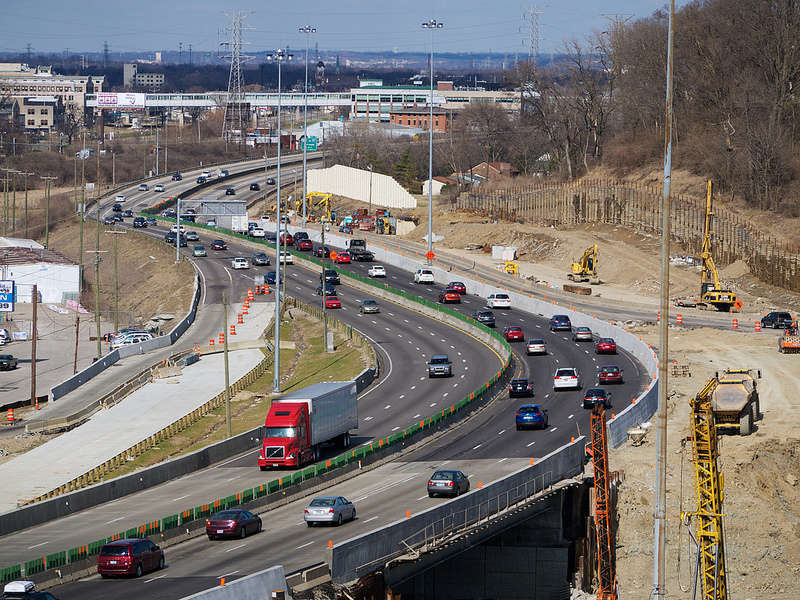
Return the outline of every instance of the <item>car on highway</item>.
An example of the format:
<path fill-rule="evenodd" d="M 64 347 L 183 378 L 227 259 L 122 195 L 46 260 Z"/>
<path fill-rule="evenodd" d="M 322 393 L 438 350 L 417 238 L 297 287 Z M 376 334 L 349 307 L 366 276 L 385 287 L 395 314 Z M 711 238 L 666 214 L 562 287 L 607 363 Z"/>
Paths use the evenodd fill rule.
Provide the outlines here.
<path fill-rule="evenodd" d="M 208 227 L 216 228 L 217 224 L 215 219 L 207 219 L 205 225 Z"/>
<path fill-rule="evenodd" d="M 153 335 L 146 332 L 133 332 L 115 336 L 111 342 L 111 346 L 112 350 L 125 346 L 132 345 L 148 341 L 153 339 Z"/>
<path fill-rule="evenodd" d="M 529 340 L 528 341 L 526 351 L 527 355 L 545 355 L 548 353 L 547 346 L 544 339 L 538 338 L 534 338 Z"/>
<path fill-rule="evenodd" d="M 309 528 L 318 524 L 342 525 L 345 520 L 355 520 L 356 516 L 356 509 L 353 503 L 341 496 L 320 496 L 312 500 L 304 510 L 304 520 Z"/>
<path fill-rule="evenodd" d="M 12 339 L 11 333 L 6 328 L 0 328 L 0 345 L 4 345 L 10 343 Z"/>
<path fill-rule="evenodd" d="M 182 174 L 179 172 L 175 172 L 172 176 L 172 181 L 181 181 L 183 178 Z"/>
<path fill-rule="evenodd" d="M 267 266 L 271 264 L 269 256 L 264 252 L 254 252 L 251 259 L 253 266 L 262 266 L 266 265 Z"/>
<path fill-rule="evenodd" d="M 200 175 L 202 176 L 197 177 L 196 182 L 198 184 L 203 184 L 207 182 L 207 177 Z"/>
<path fill-rule="evenodd" d="M 496 323 L 495 317 L 494 313 L 490 310 L 477 310 L 472 314 L 472 318 L 485 326 L 494 328 Z"/>
<path fill-rule="evenodd" d="M 573 329 L 572 340 L 576 342 L 581 341 L 593 341 L 593 335 L 590 327 L 580 326 Z"/>
<path fill-rule="evenodd" d="M 331 284 L 326 282 L 324 289 L 326 296 L 336 296 L 337 294 L 336 288 Z M 316 295 L 321 296 L 323 292 L 323 288 L 322 284 L 317 286 L 315 291 Z"/>
<path fill-rule="evenodd" d="M 426 269 L 416 269 L 414 276 L 414 283 L 419 284 L 428 283 L 432 284 L 435 282 L 434 275 L 433 271 L 430 269 Z"/>
<path fill-rule="evenodd" d="M 785 329 L 791 326 L 793 322 L 793 320 L 789 312 L 785 312 L 773 311 L 764 316 L 761 320 L 761 327 L 764 328 Z"/>
<path fill-rule="evenodd" d="M 287 252 L 281 251 L 279 254 L 281 263 L 284 264 L 293 264 L 293 256 L 292 254 Z"/>
<path fill-rule="evenodd" d="M 195 257 L 203 257 L 207 256 L 207 252 L 205 246 L 203 245 L 198 245 L 200 244 L 193 246 L 192 255 Z"/>
<path fill-rule="evenodd" d="M 364 299 L 360 301 L 359 309 L 359 313 L 364 314 L 371 314 L 380 312 L 380 307 L 376 300 L 370 299 Z"/>
<path fill-rule="evenodd" d="M 457 291 L 450 288 L 445 288 L 439 292 L 438 299 L 438 303 L 461 303 L 461 296 Z"/>
<path fill-rule="evenodd" d="M 571 331 L 572 327 L 570 319 L 567 315 L 555 315 L 551 317 L 549 325 L 550 331 Z"/>
<path fill-rule="evenodd" d="M 174 210 L 176 209 L 169 208 L 161 212 L 161 216 L 163 217 L 170 218 L 176 218 L 178 213 Z"/>
<path fill-rule="evenodd" d="M 617 365 L 605 365 L 600 367 L 598 374 L 598 381 L 602 384 L 609 384 L 611 383 L 620 384 L 624 383 L 623 376 L 623 371 Z"/>
<path fill-rule="evenodd" d="M 259 533 L 262 528 L 262 522 L 261 518 L 246 510 L 229 509 L 215 513 L 206 519 L 206 533 L 209 540 L 225 537 L 234 537 L 243 539 L 250 533 Z"/>
<path fill-rule="evenodd" d="M 295 242 L 302 239 L 310 239 L 309 234 L 305 231 L 298 231 L 294 233 L 294 236 Z"/>
<path fill-rule="evenodd" d="M 554 375 L 553 387 L 554 391 L 566 389 L 581 389 L 581 381 L 577 369 L 573 368 L 558 368 Z"/>
<path fill-rule="evenodd" d="M 442 376 L 445 377 L 450 377 L 453 375 L 452 368 L 452 364 L 447 354 L 443 354 L 441 355 L 433 355 L 427 364 L 428 374 L 429 378 Z"/>
<path fill-rule="evenodd" d="M 320 281 L 324 277 L 326 283 L 333 285 L 340 285 L 340 278 L 339 274 L 336 270 L 330 269 L 325 269 L 324 274 L 320 274 Z"/>
<path fill-rule="evenodd" d="M 487 308 L 502 308 L 511 309 L 511 301 L 509 295 L 506 293 L 491 293 L 487 298 L 486 304 Z"/>
<path fill-rule="evenodd" d="M 326 309 L 338 309 L 342 307 L 341 302 L 339 298 L 335 296 L 326 296 L 324 300 Z"/>
<path fill-rule="evenodd" d="M 319 246 L 315 248 L 313 254 L 318 257 L 323 258 L 328 258 L 330 254 L 331 249 L 327 246 Z"/>
<path fill-rule="evenodd" d="M 254 227 L 249 231 L 249 235 L 254 238 L 263 238 L 267 235 L 264 229 L 259 227 Z"/>
<path fill-rule="evenodd" d="M 235 188 L 231 187 L 227 187 L 225 191 L 225 195 L 235 195 Z"/>
<path fill-rule="evenodd" d="M 260 191 L 260 186 L 258 182 L 254 182 L 250 184 L 249 189 L 252 191 Z"/>
<path fill-rule="evenodd" d="M 336 261 L 335 262 L 339 264 L 347 264 L 351 263 L 351 257 L 349 253 L 345 251 L 342 251 L 337 253 Z"/>
<path fill-rule="evenodd" d="M 122 207 L 119 203 L 115 203 L 112 207 L 112 211 L 115 212 L 122 212 Z"/>
<path fill-rule="evenodd" d="M 36 590 L 34 581 L 24 580 L 16 580 L 6 583 L 3 588 L 3 592 L 0 596 L 0 600 L 57 600 L 55 596 L 47 592 Z"/>
<path fill-rule="evenodd" d="M 231 265 L 233 269 L 237 270 L 240 269 L 249 269 L 250 267 L 249 261 L 243 257 L 237 257 L 232 259 Z"/>
<path fill-rule="evenodd" d="M 595 354 L 617 354 L 617 346 L 615 340 L 612 338 L 599 338 L 595 346 Z"/>
<path fill-rule="evenodd" d="M 264 276 L 265 280 L 265 283 L 274 285 L 276 281 L 276 272 L 274 271 L 267 271 Z"/>
<path fill-rule="evenodd" d="M 350 226 L 346 225 L 342 225 L 338 228 L 340 233 L 348 234 L 352 234 L 353 232 L 352 228 Z"/>
<path fill-rule="evenodd" d="M 294 237 L 289 233 L 285 232 L 281 234 L 280 239 L 280 244 L 282 245 L 289 246 L 293 246 L 294 244 Z"/>
<path fill-rule="evenodd" d="M 304 251 L 309 251 L 313 249 L 313 242 L 309 239 L 300 239 L 295 241 L 295 246 L 297 250 Z"/>
<path fill-rule="evenodd" d="M 266 180 L 266 184 L 269 185 L 275 185 L 275 179 L 272 177 L 267 177 Z"/>
<path fill-rule="evenodd" d="M 533 395 L 533 390 L 527 378 L 519 378 L 510 380 L 508 389 L 509 397 L 516 397 L 520 396 L 525 397 L 529 397 Z"/>
<path fill-rule="evenodd" d="M 594 406 L 600 404 L 605 408 L 611 408 L 611 394 L 609 393 L 603 388 L 589 388 L 585 393 L 582 403 L 583 409 L 590 409 Z"/>
<path fill-rule="evenodd" d="M 227 169 L 219 169 L 217 175 L 219 177 L 227 177 L 229 174 L 229 170 Z"/>
<path fill-rule="evenodd" d="M 17 369 L 18 365 L 18 359 L 10 354 L 0 354 L 0 369 L 5 371 Z"/>
<path fill-rule="evenodd" d="M 201 177 L 203 177 L 207 179 L 211 179 L 212 178 L 212 174 L 210 170 L 203 170 L 201 173 Z"/>
<path fill-rule="evenodd" d="M 133 218 L 133 213 L 131 209 L 125 209 L 122 214 L 123 218 Z"/>
<path fill-rule="evenodd" d="M 124 222 L 124 218 L 122 214 L 123 213 L 115 213 L 112 217 L 115 223 L 118 222 Z"/>
<path fill-rule="evenodd" d="M 454 290 L 458 293 L 462 295 L 467 295 L 466 288 L 464 283 L 460 281 L 454 281 L 448 283 L 446 287 Z"/>
<path fill-rule="evenodd" d="M 97 571 L 103 578 L 115 575 L 132 575 L 138 577 L 146 572 L 165 568 L 165 558 L 163 550 L 148 539 L 135 539 L 122 539 L 107 543 L 102 546 L 98 555 Z"/>
<path fill-rule="evenodd" d="M 166 233 L 164 238 L 165 242 L 171 245 L 176 245 L 176 238 L 178 237 L 178 233 L 170 231 Z M 181 247 L 187 247 L 187 241 L 185 236 L 182 232 L 180 235 L 179 243 Z"/>
<path fill-rule="evenodd" d="M 112 225 L 116 223 L 116 219 L 112 216 L 105 216 L 103 220 L 103 224 L 108 225 Z"/>
<path fill-rule="evenodd" d="M 133 223 L 132 224 L 134 228 L 145 228 L 147 227 L 147 223 L 145 218 L 140 216 L 138 216 L 133 219 Z"/>
<path fill-rule="evenodd" d="M 173 224 L 170 228 L 170 232 L 175 233 L 179 231 L 180 231 L 181 235 L 186 233 L 186 229 L 183 225 Z"/>
<path fill-rule="evenodd" d="M 386 271 L 384 266 L 380 265 L 372 265 L 368 270 L 368 276 L 372 278 L 376 278 L 380 277 L 385 278 L 386 276 Z"/>
<path fill-rule="evenodd" d="M 158 183 L 160 184 L 155 184 L 153 190 L 155 192 L 163 192 L 165 191 L 165 187 L 164 184 L 162 184 Z"/>
<path fill-rule="evenodd" d="M 510 342 L 517 342 L 524 341 L 524 333 L 522 327 L 518 326 L 506 326 L 503 331 L 503 335 L 506 340 Z"/>
<path fill-rule="evenodd" d="M 213 250 L 220 251 L 225 250 L 227 249 L 227 245 L 225 241 L 220 239 L 217 239 L 213 240 L 211 245 Z"/>
<path fill-rule="evenodd" d="M 456 470 L 436 470 L 427 482 L 427 488 L 428 496 L 432 498 L 439 495 L 456 496 L 469 491 L 470 487 L 469 479 L 463 472 Z"/>
<path fill-rule="evenodd" d="M 515 419 L 517 431 L 524 429 L 535 428 L 544 429 L 548 429 L 548 412 L 536 404 L 521 405 L 516 412 Z"/>
<path fill-rule="evenodd" d="M 199 235 L 196 231 L 190 230 L 185 233 L 185 238 L 186 236 L 187 241 L 198 241 L 199 239 Z"/>
<path fill-rule="evenodd" d="M 149 187 L 148 184 L 144 183 L 140 183 L 138 187 L 138 191 L 149 191 Z"/>
<path fill-rule="evenodd" d="M 115 196 L 115 202 L 122 203 L 126 202 L 126 198 L 125 195 L 121 194 L 119 194 Z"/>

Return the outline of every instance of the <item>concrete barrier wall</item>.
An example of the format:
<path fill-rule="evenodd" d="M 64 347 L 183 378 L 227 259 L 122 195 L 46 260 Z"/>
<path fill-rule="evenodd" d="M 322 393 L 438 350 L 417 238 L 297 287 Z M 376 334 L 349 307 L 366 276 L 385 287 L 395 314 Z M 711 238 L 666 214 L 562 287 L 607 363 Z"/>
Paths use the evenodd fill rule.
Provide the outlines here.
<path fill-rule="evenodd" d="M 444 525 L 454 526 L 463 525 L 464 519 L 484 518 L 525 497 L 529 497 L 560 480 L 578 475 L 583 471 L 585 451 L 585 438 L 581 437 L 574 442 L 560 448 L 544 457 L 532 466 L 526 467 L 490 484 L 409 518 L 399 520 L 382 528 L 351 539 L 333 546 L 330 562 L 333 583 L 342 584 L 353 580 L 384 565 L 387 560 L 408 552 L 407 544 L 414 546 L 423 543 L 426 536 L 441 534 Z"/>
<path fill-rule="evenodd" d="M 285 598 L 292 598 L 288 593 L 283 566 L 276 566 L 270 568 L 216 587 L 182 598 L 183 600 L 269 600 L 272 596 L 272 591 L 286 591 Z"/>
<path fill-rule="evenodd" d="M 313 192 L 330 193 L 366 202 L 370 201 L 378 207 L 401 208 L 415 208 L 417 204 L 416 198 L 407 191 L 395 180 L 390 176 L 337 164 L 327 168 L 313 170 L 308 172 L 308 189 Z"/>
<path fill-rule="evenodd" d="M 118 361 L 120 358 L 119 352 L 115 350 L 108 354 L 100 360 L 93 363 L 84 369 L 63 382 L 51 388 L 50 393 L 50 400 L 54 401 L 72 391 Z"/>
<path fill-rule="evenodd" d="M 358 375 L 357 375 L 355 379 L 356 385 L 356 393 L 358 394 L 365 390 L 374 380 L 376 375 L 376 368 L 367 368 Z"/>

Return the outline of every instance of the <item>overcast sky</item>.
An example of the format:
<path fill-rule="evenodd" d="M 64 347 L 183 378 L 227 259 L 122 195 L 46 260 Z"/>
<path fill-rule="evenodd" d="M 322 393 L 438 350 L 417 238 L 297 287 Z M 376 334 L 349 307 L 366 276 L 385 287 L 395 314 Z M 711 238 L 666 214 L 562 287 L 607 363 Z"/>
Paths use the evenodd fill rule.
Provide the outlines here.
<path fill-rule="evenodd" d="M 430 37 L 421 28 L 421 21 L 435 19 L 444 23 L 444 28 L 435 33 L 435 50 L 443 52 L 480 52 L 526 53 L 530 37 L 530 20 L 523 20 L 523 13 L 534 5 L 510 0 L 311 0 L 284 1 L 266 0 L 259 2 L 235 0 L 0 0 L 0 52 L 24 51 L 28 43 L 34 52 L 100 52 L 107 40 L 111 51 L 177 50 L 180 41 L 185 51 L 191 43 L 194 51 L 216 50 L 220 41 L 227 39 L 225 29 L 230 23 L 230 15 L 237 10 L 246 11 L 244 39 L 249 43 L 245 50 L 264 50 L 287 46 L 298 48 L 305 46 L 305 37 L 297 33 L 297 27 L 308 24 L 318 28 L 311 41 L 323 49 L 427 51 Z M 567 39 L 583 40 L 594 31 L 603 31 L 614 18 L 642 18 L 667 5 L 663 0 L 537 0 L 541 52 L 559 51 Z"/>

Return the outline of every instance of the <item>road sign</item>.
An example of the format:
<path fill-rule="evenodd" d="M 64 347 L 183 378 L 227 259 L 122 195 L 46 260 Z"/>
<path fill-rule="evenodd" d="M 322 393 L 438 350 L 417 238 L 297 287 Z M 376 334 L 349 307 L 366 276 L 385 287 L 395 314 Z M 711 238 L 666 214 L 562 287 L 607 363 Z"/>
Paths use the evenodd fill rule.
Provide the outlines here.
<path fill-rule="evenodd" d="M 309 136 L 307 139 L 308 144 L 307 151 L 317 151 L 318 139 L 316 136 Z M 301 141 L 301 150 L 307 148 L 304 148 L 306 142 L 306 138 Z"/>
<path fill-rule="evenodd" d="M 0 280 L 0 312 L 14 312 L 14 290 L 15 284 L 13 280 Z"/>
<path fill-rule="evenodd" d="M 431 250 L 429 250 L 425 255 L 428 260 L 433 260 L 435 256 L 435 253 Z"/>
<path fill-rule="evenodd" d="M 338 257 L 338 253 L 335 251 L 331 251 L 329 256 L 332 261 L 335 261 Z"/>

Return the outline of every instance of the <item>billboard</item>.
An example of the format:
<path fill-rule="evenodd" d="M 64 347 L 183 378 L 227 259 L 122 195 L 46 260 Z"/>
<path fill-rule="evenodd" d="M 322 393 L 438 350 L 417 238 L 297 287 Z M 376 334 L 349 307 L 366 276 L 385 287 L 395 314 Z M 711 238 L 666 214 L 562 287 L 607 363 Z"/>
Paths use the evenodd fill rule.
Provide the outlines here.
<path fill-rule="evenodd" d="M 0 280 L 0 312 L 14 312 L 14 280 Z"/>
<path fill-rule="evenodd" d="M 141 93 L 98 93 L 96 96 L 97 107 L 103 109 L 108 109 L 112 108 L 119 109 L 144 109 L 146 95 Z"/>

